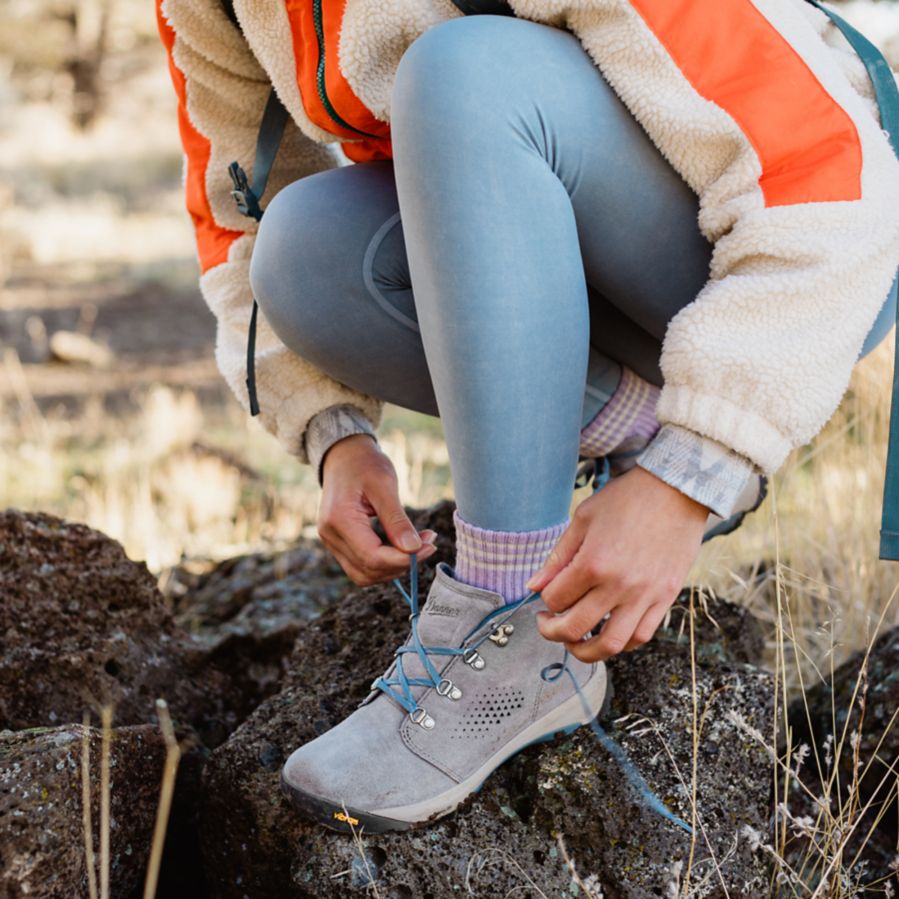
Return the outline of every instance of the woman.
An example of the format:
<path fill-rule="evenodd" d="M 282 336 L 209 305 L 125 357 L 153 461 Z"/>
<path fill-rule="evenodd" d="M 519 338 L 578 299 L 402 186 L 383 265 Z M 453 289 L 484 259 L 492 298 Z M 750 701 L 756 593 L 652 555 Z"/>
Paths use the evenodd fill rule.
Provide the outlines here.
<path fill-rule="evenodd" d="M 329 732 L 293 753 L 281 774 L 297 807 L 330 827 L 404 830 L 457 808 L 498 764 L 528 743 L 574 728 L 596 715 L 606 694 L 605 658 L 649 641 L 684 581 L 708 525 L 758 503 L 760 479 L 824 426 L 844 393 L 853 365 L 892 325 L 891 287 L 899 255 L 897 160 L 879 126 L 865 69 L 822 12 L 799 0 L 516 0 L 512 2 L 336 0 L 235 0 L 232 20 L 217 0 L 163 0 L 159 20 L 179 98 L 189 208 L 196 224 L 204 295 L 220 321 L 216 356 L 226 378 L 242 399 L 246 335 L 253 293 L 262 311 L 255 364 L 262 421 L 299 458 L 316 466 L 323 489 L 319 527 L 322 538 L 357 584 L 389 580 L 433 553 L 433 532 L 417 533 L 401 509 L 393 469 L 373 437 L 383 400 L 442 417 L 457 497 L 455 566 L 441 566 L 420 615 L 413 599 L 412 635 L 360 708 Z M 231 205 L 226 167 L 235 158 L 248 170 L 270 83 L 290 115 L 259 231 Z M 606 458 L 613 479 L 567 517 L 577 458 Z M 324 145 L 336 140 L 356 165 L 338 168 Z M 371 530 L 373 514 L 384 524 L 388 545 Z"/>

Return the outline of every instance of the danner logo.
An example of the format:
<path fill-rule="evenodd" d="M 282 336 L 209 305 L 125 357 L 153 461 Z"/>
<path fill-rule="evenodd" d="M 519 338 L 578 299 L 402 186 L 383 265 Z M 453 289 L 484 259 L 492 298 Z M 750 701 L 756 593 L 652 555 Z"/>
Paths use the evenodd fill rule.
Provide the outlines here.
<path fill-rule="evenodd" d="M 432 603 L 434 604 L 429 604 L 426 610 L 428 614 L 437 616 L 454 617 L 458 617 L 461 611 L 456 607 L 448 605 L 442 605 L 438 603 Z"/>

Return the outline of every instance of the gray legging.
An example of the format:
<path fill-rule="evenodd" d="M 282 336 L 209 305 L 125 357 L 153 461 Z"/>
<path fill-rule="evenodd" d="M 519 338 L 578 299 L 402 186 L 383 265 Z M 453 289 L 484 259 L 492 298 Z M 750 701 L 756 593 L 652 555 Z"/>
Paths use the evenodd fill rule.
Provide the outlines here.
<path fill-rule="evenodd" d="M 608 86 L 576 38 L 566 31 L 518 19 L 486 15 L 450 20 L 418 38 L 401 60 L 392 96 L 393 161 L 358 164 L 306 177 L 282 190 L 269 205 L 259 231 L 251 268 L 252 286 L 267 318 L 287 346 L 345 384 L 401 406 L 436 415 L 443 420 L 460 514 L 481 527 L 526 531 L 556 524 L 568 514 L 580 427 L 600 409 L 617 383 L 622 363 L 658 385 L 661 341 L 671 318 L 695 297 L 707 279 L 712 248 L 697 229 L 698 201 Z M 892 323 L 889 302 L 865 346 L 868 351 Z"/>

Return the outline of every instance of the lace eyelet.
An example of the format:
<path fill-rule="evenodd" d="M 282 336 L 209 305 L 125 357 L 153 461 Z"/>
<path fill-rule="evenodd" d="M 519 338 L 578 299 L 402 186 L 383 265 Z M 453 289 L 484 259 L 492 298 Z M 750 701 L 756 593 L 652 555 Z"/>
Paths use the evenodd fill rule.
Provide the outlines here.
<path fill-rule="evenodd" d="M 486 667 L 486 663 L 482 656 L 473 647 L 465 650 L 462 657 L 464 662 L 476 670 L 482 670 Z"/>
<path fill-rule="evenodd" d="M 410 719 L 416 724 L 427 730 L 433 729 L 436 723 L 433 717 L 430 716 L 423 707 L 417 707 L 413 712 L 409 713 Z"/>
<path fill-rule="evenodd" d="M 436 691 L 439 695 L 450 698 L 452 700 L 458 700 L 462 698 L 462 690 L 456 686 L 448 679 L 444 678 L 437 684 Z"/>

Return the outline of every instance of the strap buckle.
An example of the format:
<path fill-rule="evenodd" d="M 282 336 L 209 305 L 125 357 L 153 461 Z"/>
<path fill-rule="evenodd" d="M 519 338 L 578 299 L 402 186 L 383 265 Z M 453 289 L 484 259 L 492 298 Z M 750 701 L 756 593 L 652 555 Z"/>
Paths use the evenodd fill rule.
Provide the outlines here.
<path fill-rule="evenodd" d="M 231 178 L 234 188 L 230 193 L 236 204 L 239 211 L 244 215 L 259 221 L 263 215 L 259 200 L 249 184 L 247 176 L 243 168 L 235 161 L 228 166 L 228 172 Z"/>

